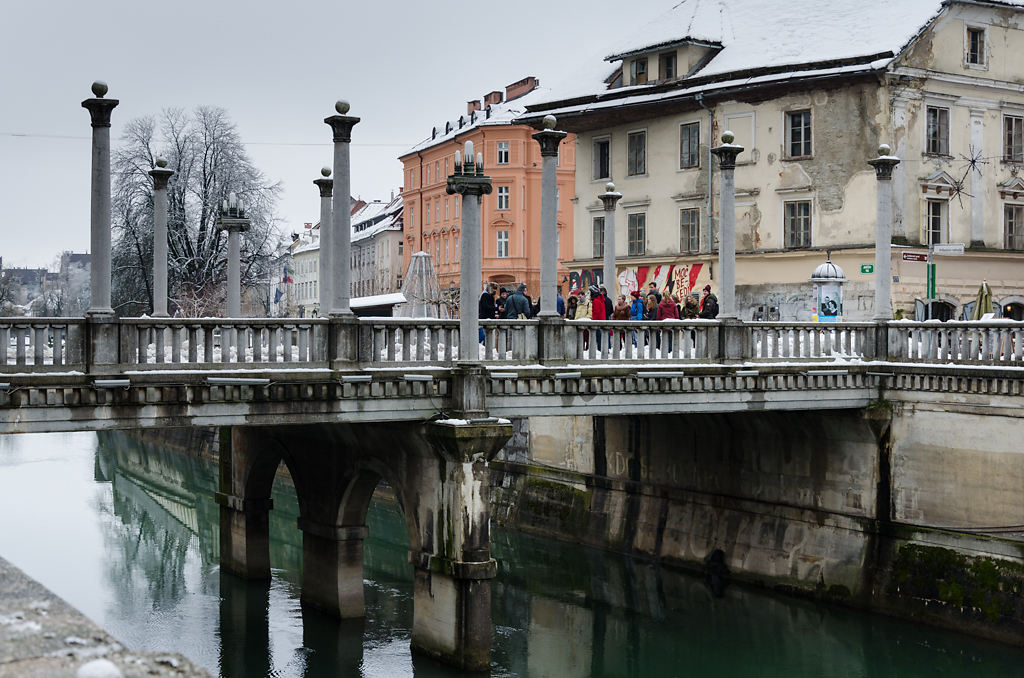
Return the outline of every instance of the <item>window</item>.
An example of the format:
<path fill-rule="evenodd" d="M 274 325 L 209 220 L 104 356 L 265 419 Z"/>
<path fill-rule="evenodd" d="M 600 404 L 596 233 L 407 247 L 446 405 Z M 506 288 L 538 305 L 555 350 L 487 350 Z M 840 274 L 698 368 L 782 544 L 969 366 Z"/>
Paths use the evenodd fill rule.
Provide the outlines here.
<path fill-rule="evenodd" d="M 445 174 L 446 178 L 450 173 L 449 168 L 449 157 L 445 157 Z"/>
<path fill-rule="evenodd" d="M 929 245 L 942 243 L 945 221 L 947 201 L 939 200 L 927 200 L 925 212 L 925 244 Z"/>
<path fill-rule="evenodd" d="M 646 242 L 645 235 L 645 225 L 646 215 L 642 213 L 628 215 L 628 255 L 643 255 L 645 252 L 645 246 Z"/>
<path fill-rule="evenodd" d="M 1010 250 L 1024 250 L 1024 206 L 1020 205 L 1004 205 L 1004 248 Z"/>
<path fill-rule="evenodd" d="M 1019 163 L 1024 162 L 1024 117 L 1014 116 L 1004 116 L 1004 161 Z"/>
<path fill-rule="evenodd" d="M 793 158 L 811 156 L 811 114 L 810 110 L 786 112 L 786 149 L 788 157 Z"/>
<path fill-rule="evenodd" d="M 444 248 L 444 263 L 447 264 L 449 263 L 449 239 L 445 237 Z"/>
<path fill-rule="evenodd" d="M 445 218 L 447 221 L 450 217 L 449 206 L 449 200 L 447 197 L 445 200 Z"/>
<path fill-rule="evenodd" d="M 425 183 L 428 184 L 431 182 L 430 166 L 427 164 L 425 172 L 425 176 L 426 180 Z"/>
<path fill-rule="evenodd" d="M 699 209 L 694 208 L 680 209 L 680 252 L 696 252 L 699 248 Z"/>
<path fill-rule="evenodd" d="M 435 221 L 439 222 L 440 220 L 440 199 L 439 199 L 435 201 Z"/>
<path fill-rule="evenodd" d="M 497 189 L 497 210 L 509 210 L 510 198 L 510 186 L 499 186 Z"/>
<path fill-rule="evenodd" d="M 497 164 L 504 165 L 509 163 L 509 141 L 497 141 Z"/>
<path fill-rule="evenodd" d="M 639 58 L 631 61 L 630 82 L 631 85 L 639 85 L 647 83 L 647 58 Z"/>
<path fill-rule="evenodd" d="M 441 181 L 440 169 L 440 165 L 439 161 L 435 161 L 434 170 L 434 175 L 435 181 Z"/>
<path fill-rule="evenodd" d="M 786 248 L 798 248 L 809 247 L 811 243 L 810 231 L 811 223 L 811 201 L 795 201 L 785 203 L 785 214 L 784 237 Z"/>
<path fill-rule="evenodd" d="M 646 132 L 642 131 L 628 134 L 628 148 L 627 171 L 627 175 L 642 175 L 646 173 Z"/>
<path fill-rule="evenodd" d="M 401 256 L 404 254 L 404 242 L 403 240 L 399 240 L 397 244 L 398 244 L 398 255 Z"/>
<path fill-rule="evenodd" d="M 415 222 L 415 208 L 414 206 L 410 206 L 409 211 L 409 221 L 412 226 Z"/>
<path fill-rule="evenodd" d="M 431 213 L 430 205 L 429 201 L 427 201 L 425 211 L 425 223 L 428 224 L 430 223 Z"/>
<path fill-rule="evenodd" d="M 435 253 L 434 260 L 436 263 L 440 263 L 440 239 L 435 240 Z"/>
<path fill-rule="evenodd" d="M 970 28 L 969 26 L 966 30 L 966 50 L 965 61 L 967 65 L 980 66 L 985 66 L 985 29 L 981 28 Z"/>
<path fill-rule="evenodd" d="M 927 106 L 926 152 L 930 154 L 949 155 L 949 109 L 932 106 Z"/>
<path fill-rule="evenodd" d="M 595 138 L 593 142 L 593 163 L 592 180 L 604 180 L 610 178 L 610 137 L 603 137 L 601 138 Z"/>
<path fill-rule="evenodd" d="M 598 258 L 603 257 L 604 251 L 604 239 L 605 217 L 593 217 L 593 257 Z"/>
<path fill-rule="evenodd" d="M 667 52 L 669 53 L 664 53 L 659 56 L 659 79 L 666 79 L 676 77 L 676 52 Z"/>
<path fill-rule="evenodd" d="M 680 125 L 680 156 L 679 165 L 680 169 L 698 167 L 699 165 L 699 136 L 700 127 L 699 123 L 685 123 Z"/>
<path fill-rule="evenodd" d="M 507 258 L 509 255 L 509 230 L 499 230 L 497 233 L 497 249 L 496 256 L 499 258 Z"/>

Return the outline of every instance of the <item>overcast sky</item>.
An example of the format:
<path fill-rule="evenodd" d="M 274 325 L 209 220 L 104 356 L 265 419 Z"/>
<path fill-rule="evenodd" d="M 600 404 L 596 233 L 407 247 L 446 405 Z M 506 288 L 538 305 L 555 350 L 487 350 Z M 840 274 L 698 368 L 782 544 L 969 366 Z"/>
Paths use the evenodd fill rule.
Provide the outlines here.
<path fill-rule="evenodd" d="M 268 178 L 284 183 L 277 211 L 286 231 L 319 219 L 319 197 L 312 182 L 332 159 L 330 128 L 322 122 L 340 97 L 351 101 L 351 114 L 363 118 L 353 131 L 351 192 L 365 200 L 390 198 L 403 181 L 398 155 L 429 135 L 431 127 L 465 112 L 465 102 L 533 74 L 546 86 L 554 86 L 595 56 L 604 56 L 605 47 L 670 8 L 675 0 L 637 0 L 627 5 L 614 0 L 521 1 L 517 3 L 387 0 L 282 3 L 278 0 L 178 0 L 169 2 L 55 0 L 5 3 L 0 26 L 0 248 L 4 266 L 51 266 L 62 250 L 89 250 L 89 113 L 80 106 L 95 79 L 109 83 L 108 97 L 121 100 L 113 115 L 112 140 L 116 147 L 125 121 L 169 109 L 213 105 L 225 108 L 238 128 L 252 159 Z"/>

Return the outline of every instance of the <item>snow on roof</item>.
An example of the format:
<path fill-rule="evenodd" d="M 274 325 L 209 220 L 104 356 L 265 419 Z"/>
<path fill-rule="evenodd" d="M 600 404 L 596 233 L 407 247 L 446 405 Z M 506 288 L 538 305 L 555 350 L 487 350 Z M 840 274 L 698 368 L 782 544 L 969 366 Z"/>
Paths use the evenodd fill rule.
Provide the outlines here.
<path fill-rule="evenodd" d="M 694 78 L 728 78 L 730 74 L 792 66 L 811 71 L 814 63 L 830 67 L 840 60 L 869 59 L 876 55 L 898 55 L 938 14 L 949 0 L 793 0 L 683 0 L 633 34 L 605 50 L 605 63 L 593 65 L 563 85 L 556 86 L 546 101 L 553 102 L 608 92 L 605 81 L 618 61 L 640 52 L 650 52 L 687 42 L 721 47 L 705 65 L 689 77 Z M 996 0 L 999 5 L 1023 6 L 1024 0 Z M 643 90 L 651 86 L 642 85 L 628 89 Z"/>
<path fill-rule="evenodd" d="M 357 297 L 350 299 L 350 308 L 357 308 L 370 307 L 406 303 L 406 297 L 400 292 L 393 293 L 361 297 Z"/>
<path fill-rule="evenodd" d="M 459 128 L 459 118 L 441 123 L 436 128 L 437 132 L 436 137 L 430 136 L 399 156 L 399 158 L 449 141 L 478 127 L 516 124 L 515 119 L 525 114 L 527 106 L 552 99 L 552 92 L 550 88 L 542 87 L 538 84 L 535 88 L 523 95 L 510 100 L 489 105 L 491 115 L 487 116 L 486 108 L 476 111 L 474 115 L 462 115 L 463 125 Z M 450 125 L 450 130 L 446 132 L 446 125 Z"/>
<path fill-rule="evenodd" d="M 401 193 L 389 202 L 375 201 L 368 204 L 353 216 L 351 242 L 357 242 L 371 237 L 383 231 L 388 230 L 400 229 L 402 225 L 401 219 L 403 207 L 403 201 Z"/>

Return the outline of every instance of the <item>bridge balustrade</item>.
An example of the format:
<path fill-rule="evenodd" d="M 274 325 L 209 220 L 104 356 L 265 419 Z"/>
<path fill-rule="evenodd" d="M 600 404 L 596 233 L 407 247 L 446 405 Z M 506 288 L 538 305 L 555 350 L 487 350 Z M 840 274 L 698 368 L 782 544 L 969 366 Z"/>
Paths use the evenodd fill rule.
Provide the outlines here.
<path fill-rule="evenodd" d="M 849 358 L 861 359 L 871 356 L 874 333 L 878 327 L 873 323 L 851 323 L 833 324 L 778 322 L 744 323 L 747 332 L 751 358 L 764 360 L 777 359 Z"/>
<path fill-rule="evenodd" d="M 889 324 L 889 357 L 893 360 L 909 362 L 937 362 L 963 364 L 1017 366 L 1024 365 L 1024 323 L 1016 321 L 962 322 L 943 322 L 935 321 L 917 322 L 897 321 Z"/>
<path fill-rule="evenodd" d="M 183 319 L 128 318 L 122 320 L 120 361 L 133 367 L 166 368 L 166 364 L 201 367 L 232 365 L 261 366 L 279 366 L 283 363 L 297 363 L 306 366 L 326 366 L 328 362 L 326 337 L 328 320 L 319 318 L 299 319 Z"/>
<path fill-rule="evenodd" d="M 450 365 L 458 356 L 459 320 L 421 318 L 367 318 L 360 320 L 360 359 L 374 366 L 412 365 Z"/>
<path fill-rule="evenodd" d="M 0 345 L 3 349 L 0 353 L 0 368 L 7 372 L 30 368 L 32 372 L 39 372 L 84 369 L 84 319 L 38 317 L 34 318 L 0 318 Z"/>

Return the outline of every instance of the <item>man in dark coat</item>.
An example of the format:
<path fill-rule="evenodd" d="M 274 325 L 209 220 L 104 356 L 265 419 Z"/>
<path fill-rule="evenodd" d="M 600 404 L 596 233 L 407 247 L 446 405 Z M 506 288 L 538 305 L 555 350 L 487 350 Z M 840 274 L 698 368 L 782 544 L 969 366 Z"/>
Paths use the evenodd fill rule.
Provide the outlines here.
<path fill-rule="evenodd" d="M 505 305 L 505 317 L 508 319 L 517 319 L 521 315 L 525 318 L 532 318 L 531 304 L 525 294 L 526 290 L 526 284 L 520 284 L 517 288 L 516 292 L 509 296 Z"/>
<path fill-rule="evenodd" d="M 717 297 L 711 291 L 711 285 L 706 285 L 703 289 L 704 295 L 700 303 L 700 307 L 699 318 L 706 319 L 712 319 L 716 318 L 719 312 L 719 306 Z"/>
<path fill-rule="evenodd" d="M 478 318 L 482 320 L 491 320 L 495 318 L 496 310 L 495 298 L 498 288 L 495 283 L 489 283 L 487 288 L 482 292 L 478 305 Z M 485 334 L 485 330 L 481 326 L 479 329 L 479 341 L 484 344 Z"/>

